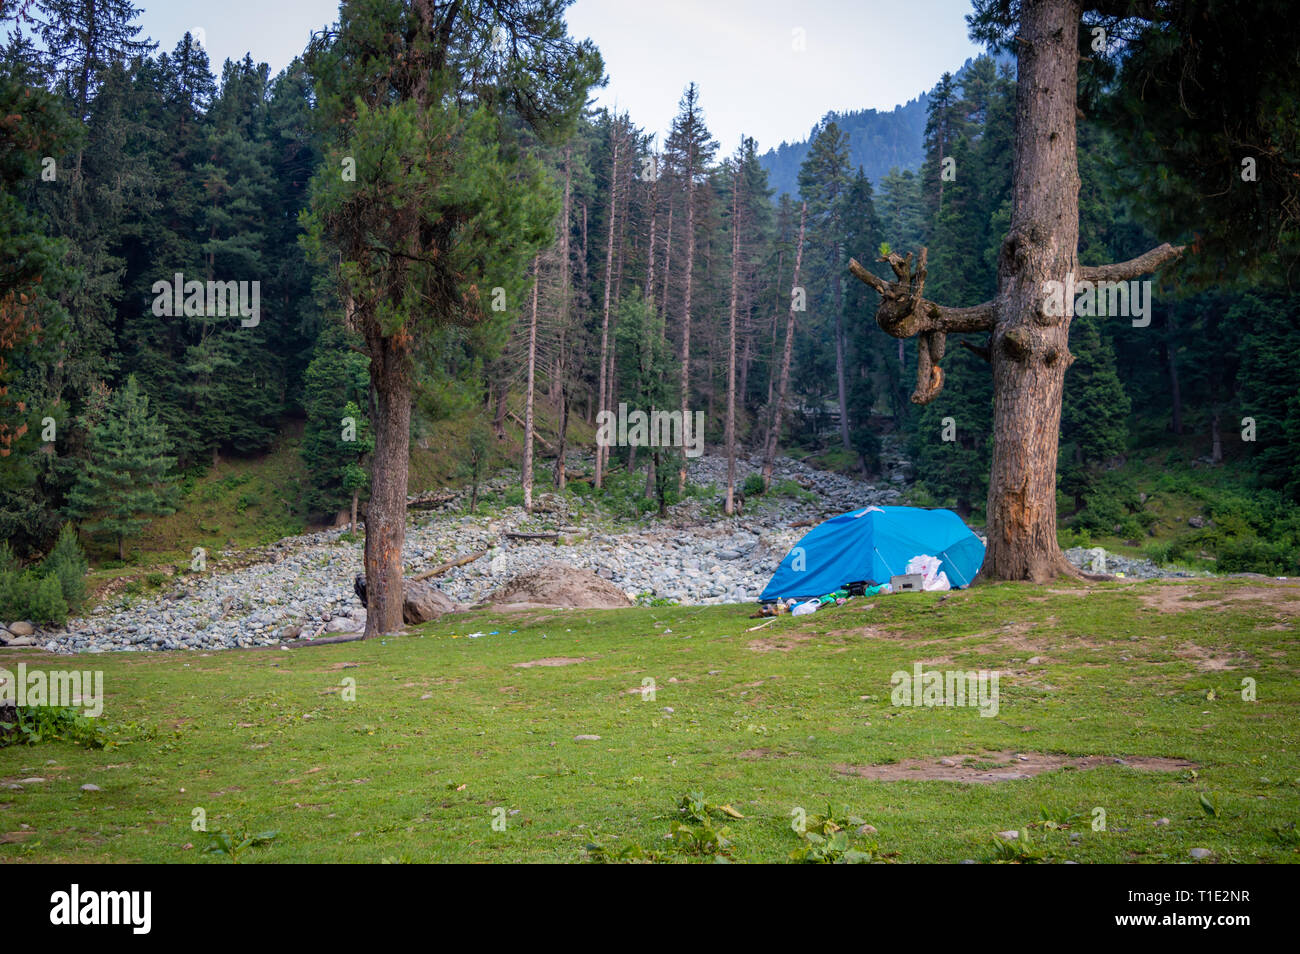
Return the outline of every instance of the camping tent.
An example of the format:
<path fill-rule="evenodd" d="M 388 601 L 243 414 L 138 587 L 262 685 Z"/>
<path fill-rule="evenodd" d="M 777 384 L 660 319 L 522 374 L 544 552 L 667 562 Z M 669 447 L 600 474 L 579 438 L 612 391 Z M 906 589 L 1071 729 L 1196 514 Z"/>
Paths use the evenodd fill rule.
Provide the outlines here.
<path fill-rule="evenodd" d="M 983 561 L 985 546 L 954 512 L 895 506 L 881 507 L 873 506 L 832 517 L 806 534 L 784 558 L 759 599 L 814 598 L 832 592 L 847 583 L 861 581 L 888 582 L 892 575 L 903 574 L 910 559 L 923 554 L 938 557 L 953 587 L 966 587 L 973 581 Z"/>

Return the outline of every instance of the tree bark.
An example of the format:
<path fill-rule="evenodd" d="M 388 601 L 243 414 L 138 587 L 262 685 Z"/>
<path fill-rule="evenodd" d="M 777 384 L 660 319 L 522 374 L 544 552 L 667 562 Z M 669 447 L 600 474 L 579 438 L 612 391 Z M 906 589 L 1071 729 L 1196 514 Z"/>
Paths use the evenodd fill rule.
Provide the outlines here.
<path fill-rule="evenodd" d="M 371 493 L 365 532 L 364 560 L 368 598 L 365 639 L 400 630 L 403 624 L 403 592 L 402 563 L 406 510 L 411 403 L 410 354 L 400 338 L 381 335 L 377 322 L 365 322 L 371 359 L 370 371 L 374 410 L 373 432 L 375 444 L 372 462 Z"/>
<path fill-rule="evenodd" d="M 1078 177 L 1076 136 L 1077 38 L 1081 12 L 1078 0 L 1055 0 L 1022 6 L 1019 38 L 1012 224 L 1000 251 L 998 311 L 991 341 L 991 360 L 994 383 L 994 443 L 988 497 L 988 546 L 984 563 L 985 578 L 1042 582 L 1073 571 L 1061 552 L 1057 538 L 1055 482 L 1064 373 L 1073 359 L 1068 350 L 1069 315 L 1046 316 L 1043 283 L 1078 273 Z"/>
<path fill-rule="evenodd" d="M 781 430 L 785 404 L 788 388 L 796 315 L 792 293 L 786 328 L 786 334 L 778 388 L 774 406 L 771 411 L 762 473 L 765 490 L 770 487 L 778 441 Z M 799 285 L 805 231 L 807 203 L 801 203 L 801 215 L 793 277 L 792 288 Z"/>

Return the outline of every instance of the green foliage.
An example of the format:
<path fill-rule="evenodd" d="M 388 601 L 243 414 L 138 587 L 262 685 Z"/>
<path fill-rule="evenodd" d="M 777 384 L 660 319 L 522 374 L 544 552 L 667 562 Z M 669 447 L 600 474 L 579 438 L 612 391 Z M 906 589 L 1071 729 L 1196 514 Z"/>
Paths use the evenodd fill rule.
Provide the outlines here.
<path fill-rule="evenodd" d="M 825 815 L 809 815 L 803 821 L 802 830 L 792 827 L 802 843 L 789 854 L 790 861 L 801 863 L 836 864 L 854 864 L 869 863 L 874 860 L 875 844 L 856 848 L 851 845 L 850 829 L 860 828 L 866 824 L 864 820 L 852 815 L 845 809 L 837 815 L 828 803 Z"/>
<path fill-rule="evenodd" d="M 47 706 L 17 706 L 12 709 L 17 719 L 12 723 L 0 723 L 0 748 L 13 745 L 34 745 L 43 742 L 62 741 L 90 749 L 104 748 L 107 743 L 104 731 L 99 721 L 74 708 Z"/>
<path fill-rule="evenodd" d="M 202 851 L 206 854 L 213 854 L 221 856 L 232 863 L 239 863 L 244 853 L 250 849 L 270 845 L 278 836 L 279 832 L 273 830 L 250 834 L 241 829 L 232 832 L 214 831 L 209 833 L 208 843 Z"/>
<path fill-rule="evenodd" d="M 7 542 L 0 543 L 0 620 L 29 620 L 35 623 L 61 625 L 66 622 L 70 612 L 77 612 L 82 608 L 85 596 L 85 575 L 89 566 L 77 541 L 75 531 L 69 523 L 61 532 L 56 546 L 39 566 L 22 569 Z"/>
<path fill-rule="evenodd" d="M 330 323 L 323 329 L 316 345 L 315 355 L 304 376 L 304 408 L 307 418 L 300 452 L 310 478 L 310 487 L 306 496 L 306 509 L 313 514 L 333 514 L 349 504 L 354 491 L 361 492 L 368 486 L 368 475 L 363 465 L 375 446 L 369 422 L 361 407 L 366 404 L 369 384 L 368 359 L 352 348 L 349 338 L 338 324 Z"/>
<path fill-rule="evenodd" d="M 79 612 L 84 603 L 86 590 L 85 579 L 89 564 L 79 542 L 74 527 L 70 523 L 63 526 L 55 546 L 42 564 L 41 571 L 57 579 L 68 610 L 73 613 Z"/>
<path fill-rule="evenodd" d="M 89 456 L 84 462 L 78 482 L 69 497 L 68 511 L 75 517 L 93 517 L 82 526 L 92 534 L 104 534 L 116 539 L 120 558 L 124 552 L 124 541 L 144 529 L 152 517 L 174 513 L 177 494 L 172 469 L 176 459 L 165 454 L 168 444 L 166 429 L 151 411 L 148 399 L 131 375 L 124 387 L 117 390 L 109 401 L 105 419 L 92 429 Z"/>

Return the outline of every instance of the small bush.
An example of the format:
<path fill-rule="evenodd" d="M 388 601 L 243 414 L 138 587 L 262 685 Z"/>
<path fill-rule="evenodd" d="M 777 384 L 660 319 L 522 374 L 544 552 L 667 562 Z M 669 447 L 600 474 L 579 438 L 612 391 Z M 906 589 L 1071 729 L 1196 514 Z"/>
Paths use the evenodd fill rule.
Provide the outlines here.
<path fill-rule="evenodd" d="M 41 570 L 45 575 L 55 577 L 59 582 L 60 589 L 69 612 L 78 612 L 84 603 L 86 589 L 85 578 L 89 565 L 84 553 L 78 541 L 76 532 L 70 523 L 64 525 L 55 546 L 42 564 Z"/>
<path fill-rule="evenodd" d="M 754 497 L 762 495 L 765 490 L 763 478 L 760 474 L 750 474 L 743 482 L 741 486 L 741 492 L 747 497 Z"/>
<path fill-rule="evenodd" d="M 1227 539 L 1217 549 L 1217 569 L 1221 572 L 1252 572 L 1273 575 L 1294 575 L 1300 555 L 1296 550 L 1281 542 L 1270 542 L 1251 537 Z"/>
<path fill-rule="evenodd" d="M 18 744 L 34 745 L 44 741 L 64 741 L 90 748 L 103 748 L 106 743 L 101 726 L 93 719 L 74 708 L 62 708 L 46 706 L 21 706 L 15 708 L 16 722 L 0 726 L 0 748 Z"/>
<path fill-rule="evenodd" d="M 63 595 L 57 576 L 50 575 L 38 579 L 29 609 L 29 618 L 36 622 L 61 625 L 67 622 L 69 610 L 68 604 Z"/>

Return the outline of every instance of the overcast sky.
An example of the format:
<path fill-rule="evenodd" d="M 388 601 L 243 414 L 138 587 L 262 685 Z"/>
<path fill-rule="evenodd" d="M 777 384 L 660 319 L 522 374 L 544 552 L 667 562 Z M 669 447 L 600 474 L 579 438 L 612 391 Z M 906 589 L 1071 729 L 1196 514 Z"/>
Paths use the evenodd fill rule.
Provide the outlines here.
<path fill-rule="evenodd" d="M 964 19 L 970 0 L 909 0 L 905 3 L 856 0 L 578 0 L 567 13 L 572 35 L 592 38 L 604 56 L 609 84 L 595 94 L 598 103 L 628 110 L 636 124 L 664 136 L 686 83 L 698 82 L 707 123 L 726 154 L 734 149 L 741 133 L 755 137 L 761 149 L 805 138 L 812 125 L 828 110 L 889 109 L 930 88 L 944 70 L 954 70 L 980 50 L 968 40 Z M 278 72 L 303 49 L 312 31 L 336 20 L 337 0 L 139 0 L 145 31 L 169 51 L 187 29 L 203 37 L 218 78 L 222 61 L 249 53 Z"/>

